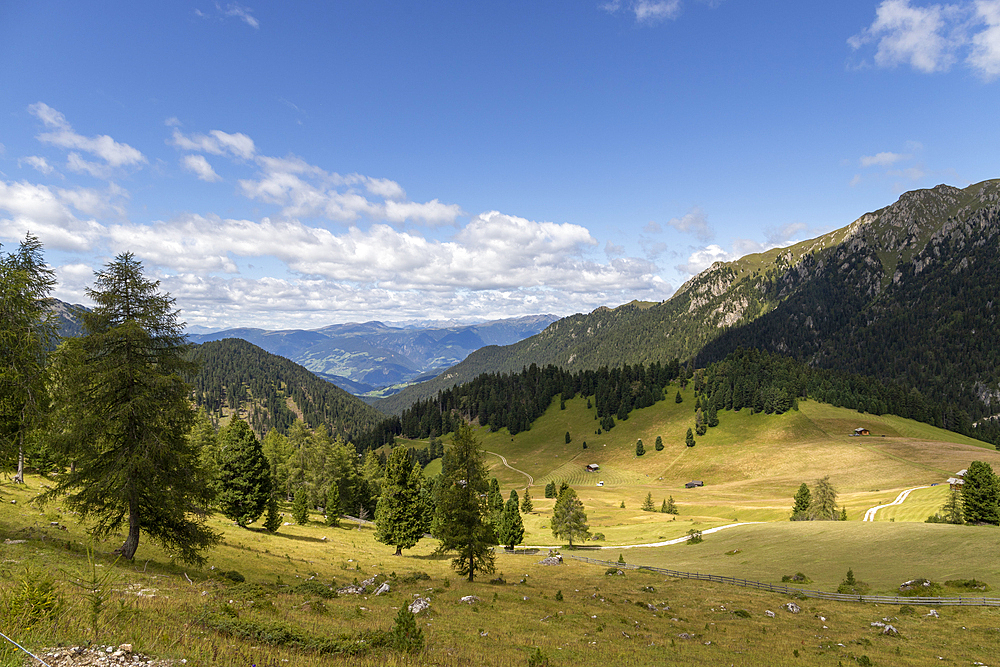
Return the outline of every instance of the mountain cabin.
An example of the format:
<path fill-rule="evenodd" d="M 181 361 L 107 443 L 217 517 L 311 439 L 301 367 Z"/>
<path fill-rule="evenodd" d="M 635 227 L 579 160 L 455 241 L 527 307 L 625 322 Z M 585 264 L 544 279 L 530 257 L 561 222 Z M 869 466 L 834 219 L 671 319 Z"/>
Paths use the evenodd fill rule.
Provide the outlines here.
<path fill-rule="evenodd" d="M 854 436 L 869 436 L 870 432 L 867 428 L 859 427 L 854 430 Z"/>
<path fill-rule="evenodd" d="M 595 463 L 591 463 L 586 466 L 586 471 L 589 472 L 595 472 L 599 471 L 600 467 L 599 465 Z"/>

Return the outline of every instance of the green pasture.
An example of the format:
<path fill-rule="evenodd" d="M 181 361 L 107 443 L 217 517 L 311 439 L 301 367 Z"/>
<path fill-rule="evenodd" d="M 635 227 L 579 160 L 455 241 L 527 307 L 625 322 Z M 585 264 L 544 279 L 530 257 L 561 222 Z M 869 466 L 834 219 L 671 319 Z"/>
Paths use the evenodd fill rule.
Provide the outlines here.
<path fill-rule="evenodd" d="M 993 526 L 959 526 L 910 522 L 794 522 L 787 521 L 733 527 L 706 536 L 701 544 L 683 544 L 659 548 L 640 548 L 623 551 L 628 562 L 685 571 L 703 572 L 780 584 L 781 575 L 805 574 L 815 582 L 807 587 L 834 592 L 850 568 L 856 577 L 870 584 L 874 593 L 892 594 L 902 582 L 920 577 L 939 582 L 958 579 L 978 579 L 1000 589 L 1000 563 L 996 558 L 996 546 L 1000 540 L 1000 529 Z"/>

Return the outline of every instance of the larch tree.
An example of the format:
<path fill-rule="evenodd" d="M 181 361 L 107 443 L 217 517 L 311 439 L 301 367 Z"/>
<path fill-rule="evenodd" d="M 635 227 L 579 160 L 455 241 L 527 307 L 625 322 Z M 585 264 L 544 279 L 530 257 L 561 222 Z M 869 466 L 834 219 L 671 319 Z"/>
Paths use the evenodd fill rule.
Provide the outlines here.
<path fill-rule="evenodd" d="M 236 417 L 221 434 L 219 450 L 221 457 L 217 500 L 223 515 L 236 522 L 238 526 L 245 528 L 260 517 L 265 510 L 272 492 L 272 481 L 270 465 L 264 454 L 260 443 L 248 424 Z"/>
<path fill-rule="evenodd" d="M 395 555 L 402 555 L 402 549 L 409 549 L 416 545 L 430 526 L 431 510 L 427 493 L 423 493 L 424 489 L 424 479 L 420 466 L 411 461 L 409 450 L 405 447 L 397 447 L 390 455 L 385 467 L 382 491 L 375 509 L 376 541 L 396 547 Z"/>
<path fill-rule="evenodd" d="M 458 427 L 452 446 L 445 455 L 447 474 L 443 474 L 441 479 L 436 510 L 436 536 L 440 541 L 439 552 L 458 552 L 451 565 L 461 574 L 473 582 L 476 572 L 492 573 L 495 568 L 495 557 L 490 548 L 497 543 L 487 501 L 489 486 L 482 457 L 482 452 L 470 426 L 463 424 Z"/>
<path fill-rule="evenodd" d="M 50 293 L 55 284 L 54 272 L 42 260 L 40 241 L 29 233 L 13 254 L 0 257 L 0 464 L 5 466 L 16 457 L 15 483 L 23 483 L 26 446 L 29 438 L 42 428 L 48 407 L 48 396 L 45 385 L 47 352 L 57 335 L 53 316 L 48 309 Z"/>
<path fill-rule="evenodd" d="M 66 496 L 66 507 L 79 512 L 82 518 L 95 518 L 91 533 L 99 539 L 125 531 L 125 541 L 116 551 L 130 561 L 134 558 L 142 532 L 164 546 L 170 553 L 185 562 L 204 562 L 200 552 L 220 539 L 205 523 L 212 490 L 200 465 L 199 453 L 188 437 L 194 414 L 189 398 L 190 391 L 182 376 L 194 371 L 194 364 L 184 358 L 188 348 L 172 297 L 160 291 L 158 282 L 146 279 L 140 262 L 130 253 L 123 253 L 95 274 L 95 286 L 86 290 L 95 307 L 82 315 L 84 335 L 64 342 L 53 359 L 53 389 L 56 407 L 53 439 L 75 464 L 42 499 Z"/>
<path fill-rule="evenodd" d="M 808 514 L 811 520 L 839 520 L 839 515 L 836 506 L 837 493 L 829 480 L 829 476 L 826 476 L 816 482 L 811 497 Z"/>
<path fill-rule="evenodd" d="M 567 487 L 559 495 L 554 507 L 551 528 L 554 536 L 567 540 L 572 548 L 574 539 L 583 540 L 589 536 L 589 529 L 588 520 L 583 503 L 572 488 Z"/>

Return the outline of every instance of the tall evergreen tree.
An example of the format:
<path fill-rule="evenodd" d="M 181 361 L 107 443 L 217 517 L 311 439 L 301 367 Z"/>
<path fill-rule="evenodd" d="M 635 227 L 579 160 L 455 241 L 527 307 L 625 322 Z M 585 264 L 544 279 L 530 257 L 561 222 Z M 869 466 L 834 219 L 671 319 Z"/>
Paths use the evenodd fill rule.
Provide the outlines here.
<path fill-rule="evenodd" d="M 551 523 L 551 529 L 554 536 L 567 540 L 572 548 L 574 539 L 582 540 L 589 536 L 589 529 L 588 520 L 583 503 L 572 488 L 567 488 L 560 494 L 553 511 L 553 517 Z"/>
<path fill-rule="evenodd" d="M 989 464 L 981 461 L 974 461 L 969 464 L 962 487 L 962 503 L 964 520 L 968 523 L 984 523 L 996 525 L 1000 522 L 1000 481 Z"/>
<path fill-rule="evenodd" d="M 636 443 L 635 450 L 635 456 L 639 457 L 643 456 L 645 452 L 644 446 L 641 439 L 638 439 Z"/>
<path fill-rule="evenodd" d="M 520 505 L 520 501 L 519 496 L 516 489 L 511 489 L 509 494 L 508 501 L 513 499 L 516 504 Z"/>
<path fill-rule="evenodd" d="M 264 526 L 267 531 L 273 533 L 277 531 L 282 524 L 274 491 L 273 490 L 269 497 L 265 517 Z"/>
<path fill-rule="evenodd" d="M 426 494 L 422 494 L 424 479 L 419 465 L 412 462 L 407 447 L 398 447 L 392 451 L 386 466 L 382 492 L 375 509 L 376 540 L 396 547 L 395 555 L 401 555 L 404 548 L 408 549 L 414 547 L 430 526 L 431 508 L 426 502 Z"/>
<path fill-rule="evenodd" d="M 143 531 L 188 563 L 204 561 L 199 551 L 219 540 L 204 522 L 211 495 L 209 484 L 199 465 L 198 455 L 187 436 L 193 419 L 188 387 L 181 378 L 194 369 L 184 356 L 187 348 L 172 297 L 160 292 L 158 282 L 144 278 L 141 263 L 125 252 L 95 275 L 95 286 L 86 293 L 96 305 L 91 312 L 82 314 L 85 335 L 62 343 L 54 367 L 60 432 L 54 437 L 76 464 L 44 498 L 66 495 L 66 506 L 96 520 L 91 533 L 98 539 L 126 530 L 125 541 L 117 551 L 128 560 L 133 559 Z"/>
<path fill-rule="evenodd" d="M 499 543 L 508 549 L 512 550 L 523 541 L 524 533 L 524 527 L 518 506 L 517 499 L 512 497 L 506 503 L 499 522 L 498 539 Z"/>
<path fill-rule="evenodd" d="M 456 551 L 457 555 L 451 565 L 462 575 L 473 581 L 476 572 L 493 573 L 496 562 L 490 546 L 497 543 L 486 499 L 489 489 L 481 450 L 470 426 L 462 423 L 458 428 L 451 448 L 446 454 L 448 474 L 442 478 L 436 511 L 438 519 L 436 523 L 440 542 L 439 552 Z"/>
<path fill-rule="evenodd" d="M 656 438 L 654 447 L 656 451 L 662 451 L 664 448 L 662 437 L 658 435 Z"/>
<path fill-rule="evenodd" d="M 529 490 L 526 486 L 524 496 L 521 503 L 521 509 L 523 513 L 527 514 L 533 511 L 533 505 L 530 494 Z"/>
<path fill-rule="evenodd" d="M 652 497 L 651 492 L 648 492 L 646 497 L 641 506 L 641 510 L 651 512 L 655 509 Z"/>
<path fill-rule="evenodd" d="M 677 515 L 679 513 L 674 500 L 672 496 L 669 496 L 666 507 L 666 513 Z"/>
<path fill-rule="evenodd" d="M 272 494 L 272 481 L 269 463 L 263 453 L 260 443 L 248 424 L 241 419 L 235 417 L 222 434 L 220 446 L 221 459 L 217 500 L 222 514 L 244 528 L 262 515 Z"/>
<path fill-rule="evenodd" d="M 685 443 L 687 447 L 694 447 L 696 443 L 692 429 L 688 428 L 685 439 Z"/>
<path fill-rule="evenodd" d="M 29 233 L 14 254 L 0 257 L 0 466 L 5 466 L 16 457 L 15 483 L 23 483 L 25 451 L 29 438 L 40 429 L 47 411 L 48 399 L 45 387 L 45 372 L 47 351 L 57 336 L 53 316 L 48 310 L 49 294 L 55 285 L 54 272 L 45 264 L 41 254 L 41 242 Z"/>
<path fill-rule="evenodd" d="M 544 491 L 545 498 L 555 498 L 557 494 L 556 487 L 554 480 L 546 484 Z"/>
<path fill-rule="evenodd" d="M 292 510 L 292 515 L 295 521 L 300 525 L 305 525 L 309 523 L 309 491 L 305 486 L 297 488 L 294 495 Z"/>
<path fill-rule="evenodd" d="M 809 509 L 811 505 L 811 494 L 807 484 L 803 482 L 794 496 L 794 502 L 792 514 L 790 520 L 804 520 L 808 518 Z"/>
<path fill-rule="evenodd" d="M 326 496 L 324 509 L 325 511 L 325 521 L 326 525 L 335 527 L 339 526 L 340 518 L 340 508 L 339 485 L 334 481 L 330 483 Z"/>
<path fill-rule="evenodd" d="M 947 523 L 956 524 L 965 524 L 964 519 L 960 491 L 953 489 L 949 491 L 948 497 L 942 509 L 944 519 Z"/>

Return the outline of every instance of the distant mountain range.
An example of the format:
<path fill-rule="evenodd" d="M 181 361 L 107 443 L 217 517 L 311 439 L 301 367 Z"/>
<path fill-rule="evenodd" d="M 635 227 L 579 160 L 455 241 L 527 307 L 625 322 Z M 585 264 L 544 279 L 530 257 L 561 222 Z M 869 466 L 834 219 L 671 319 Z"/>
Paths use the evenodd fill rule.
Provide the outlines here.
<path fill-rule="evenodd" d="M 294 361 L 321 377 L 356 395 L 388 395 L 412 383 L 431 378 L 442 370 L 460 362 L 475 350 L 491 345 L 507 345 L 537 333 L 557 319 L 554 315 L 534 315 L 468 325 L 397 327 L 377 322 L 338 324 L 312 330 L 289 330 L 273 331 L 255 328 L 237 328 L 209 333 L 188 335 L 191 342 L 200 343 L 235 338 L 247 341 L 269 352 Z"/>
<path fill-rule="evenodd" d="M 716 264 L 688 281 L 669 299 L 661 303 L 635 302 L 560 319 L 538 334 L 508 346 L 485 346 L 439 376 L 376 402 L 380 410 L 397 414 L 416 401 L 487 372 L 516 372 L 531 364 L 552 364 L 572 371 L 678 359 L 703 365 L 722 358 L 738 347 L 752 347 L 786 354 L 816 366 L 843 370 L 900 382 L 940 404 L 948 404 L 976 419 L 1000 412 L 1000 320 L 1000 181 L 994 179 L 960 189 L 944 185 L 903 194 L 895 204 L 865 215 L 841 229 L 795 245 Z"/>

